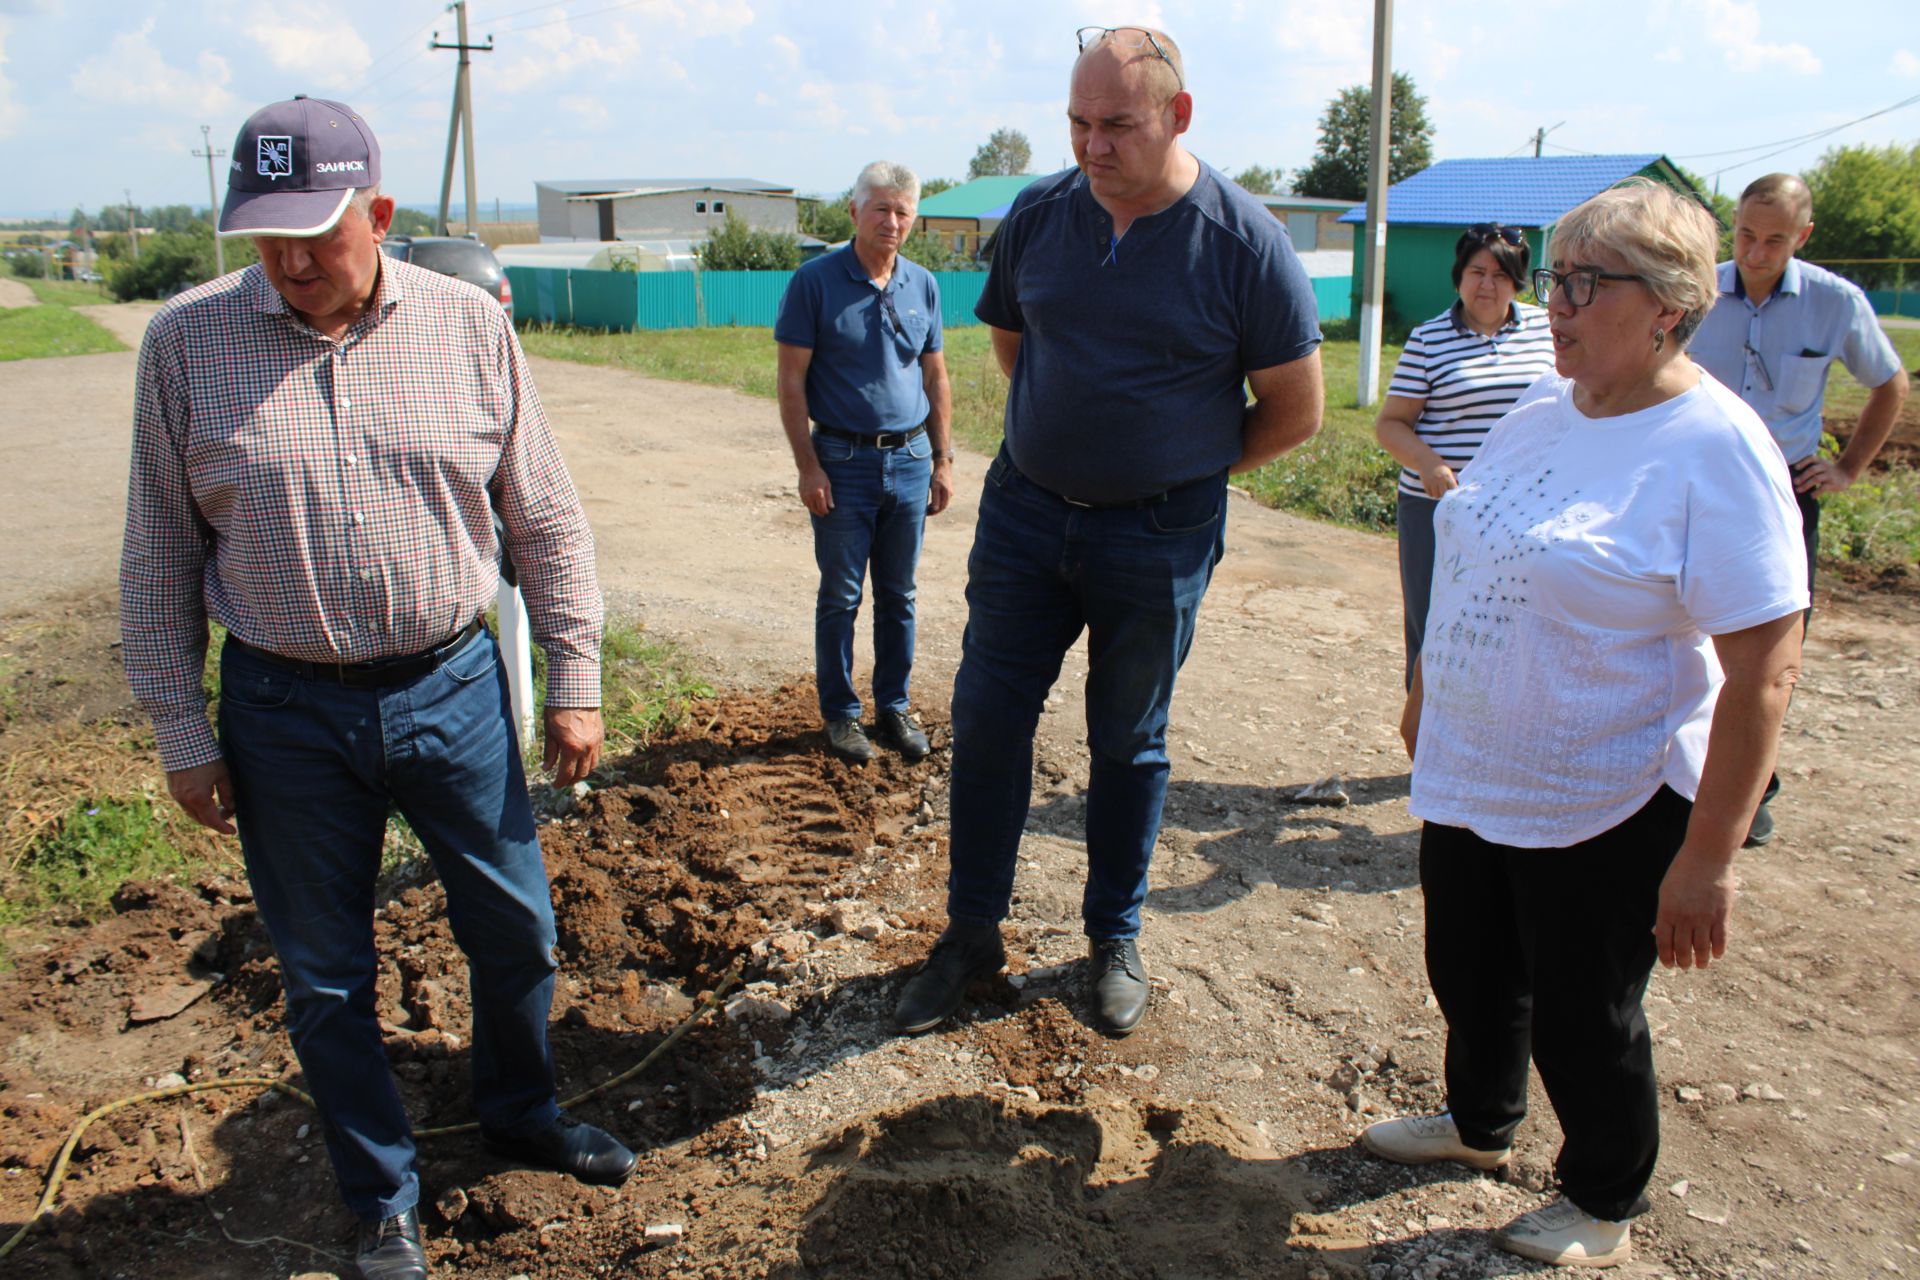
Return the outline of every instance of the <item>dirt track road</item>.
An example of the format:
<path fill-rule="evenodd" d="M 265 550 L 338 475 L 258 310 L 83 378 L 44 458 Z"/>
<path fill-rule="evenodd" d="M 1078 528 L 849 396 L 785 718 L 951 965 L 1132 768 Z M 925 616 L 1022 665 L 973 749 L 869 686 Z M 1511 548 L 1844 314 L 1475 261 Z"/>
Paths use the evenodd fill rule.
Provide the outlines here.
<path fill-rule="evenodd" d="M 1483 1276 L 1528 1270 L 1487 1253 L 1482 1232 L 1534 1203 L 1556 1136 L 1543 1096 L 1521 1138 L 1521 1182 L 1462 1181 L 1450 1172 L 1380 1173 L 1351 1147 L 1352 1136 L 1388 1098 L 1438 1107 L 1442 1028 L 1427 1001 L 1406 769 L 1392 730 L 1400 700 L 1397 584 L 1391 542 L 1306 522 L 1234 499 L 1228 544 L 1173 711 L 1174 777 L 1142 948 L 1156 979 L 1156 1006 L 1126 1056 L 1154 1066 L 1152 1090 L 1172 1101 L 1213 1100 L 1335 1185 L 1319 1228 L 1374 1245 L 1373 1277 Z M 1920 829 L 1920 725 L 1911 612 L 1895 605 L 1823 600 L 1783 752 L 1779 840 L 1748 858 L 1732 956 L 1706 974 L 1656 975 L 1648 1004 L 1665 1091 L 1666 1147 L 1636 1239 L 1638 1276 L 1856 1276 L 1920 1272 Z M 603 581 L 613 603 L 691 649 L 717 684 L 769 686 L 808 669 L 813 568 L 806 525 L 770 402 L 606 370 L 537 361 L 538 383 L 596 528 Z M 17 619 L 60 592 L 110 586 L 117 547 L 132 355 L 0 365 L 0 614 Z M 1075 959 L 1085 772 L 1076 651 L 1044 723 L 1010 942 L 1036 970 Z M 769 1082 L 755 1113 L 793 1136 L 883 1102 L 980 1088 L 977 1049 L 994 1024 L 969 1024 L 945 1036 L 858 1054 L 793 1089 Z M 930 524 L 920 583 L 922 653 L 915 684 L 922 705 L 942 709 L 964 624 L 964 564 L 985 458 L 962 456 L 955 507 Z M 873 1012 L 831 1006 L 813 1037 L 874 1038 Z M 1353 804 L 1334 810 L 1293 803 L 1297 788 L 1339 774 Z"/>

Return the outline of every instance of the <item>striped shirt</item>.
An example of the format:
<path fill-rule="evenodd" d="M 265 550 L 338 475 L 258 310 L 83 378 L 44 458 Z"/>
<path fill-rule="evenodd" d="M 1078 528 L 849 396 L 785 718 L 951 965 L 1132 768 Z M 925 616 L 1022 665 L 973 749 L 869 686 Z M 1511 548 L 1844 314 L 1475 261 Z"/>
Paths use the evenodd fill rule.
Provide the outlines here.
<path fill-rule="evenodd" d="M 163 766 L 173 772 L 220 758 L 201 689 L 210 616 L 250 645 L 293 658 L 326 663 L 356 663 L 419 652 L 451 637 L 485 609 L 496 593 L 499 552 L 491 517 L 498 510 L 537 640 L 547 653 L 549 706 L 597 707 L 602 616 L 592 537 L 509 321 L 494 301 L 475 287 L 384 257 L 372 304 L 337 341 L 322 336 L 291 311 L 257 264 L 199 287 L 169 303 L 151 321 L 139 356 L 126 532 L 120 579 L 125 662 L 134 693 L 153 721 Z"/>
<path fill-rule="evenodd" d="M 1416 434 L 1457 473 L 1474 458 L 1490 427 L 1510 409 L 1521 393 L 1541 376 L 1554 371 L 1553 351 L 1545 309 L 1513 303 L 1507 323 L 1490 339 L 1467 328 L 1460 303 L 1412 330 L 1388 387 L 1388 394 L 1426 402 L 1415 426 Z M 1402 467 L 1397 491 L 1410 496 L 1427 497 L 1417 471 Z"/>

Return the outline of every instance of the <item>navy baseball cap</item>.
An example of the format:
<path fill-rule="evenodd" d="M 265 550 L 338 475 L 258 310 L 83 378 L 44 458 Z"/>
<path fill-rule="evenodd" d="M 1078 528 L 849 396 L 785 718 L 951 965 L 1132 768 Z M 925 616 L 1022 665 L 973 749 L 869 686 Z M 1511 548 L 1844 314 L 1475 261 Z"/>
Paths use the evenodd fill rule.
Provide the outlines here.
<path fill-rule="evenodd" d="M 232 147 L 228 191 L 219 219 L 218 233 L 223 236 L 258 235 L 305 237 L 323 235 L 335 226 L 356 189 L 377 185 L 380 179 L 380 151 L 371 129 L 352 109 L 338 102 L 300 95 L 259 109 L 243 125 Z"/>

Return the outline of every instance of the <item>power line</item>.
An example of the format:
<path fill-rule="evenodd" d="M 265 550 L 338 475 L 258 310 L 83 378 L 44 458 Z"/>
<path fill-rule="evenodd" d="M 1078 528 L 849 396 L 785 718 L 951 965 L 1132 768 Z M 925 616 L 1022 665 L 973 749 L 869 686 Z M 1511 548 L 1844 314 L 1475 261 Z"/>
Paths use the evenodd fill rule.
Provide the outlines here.
<path fill-rule="evenodd" d="M 534 30 L 549 26 L 578 21 L 610 12 L 633 8 L 652 0 L 623 0 L 623 2 L 575 15 L 563 15 L 556 19 L 504 29 L 503 34 L 512 34 Z M 549 5 L 540 8 L 554 7 Z"/>
<path fill-rule="evenodd" d="M 1765 151 L 1768 153 L 1751 159 L 1733 162 L 1706 176 L 1711 177 L 1751 164 L 1756 164 L 1807 143 L 1825 138 L 1865 121 L 1920 103 L 1920 93 L 1843 123 L 1795 137 L 1746 147 L 1706 153 L 1696 153 L 1674 159 L 1716 158 L 1720 156 L 1745 154 L 1754 151 Z"/>
<path fill-rule="evenodd" d="M 389 105 L 415 96 L 430 86 L 446 78 L 455 69 L 447 66 L 438 66 L 430 76 L 412 88 L 397 94 L 387 96 L 369 104 L 363 110 L 363 114 L 368 114 L 382 106 Z"/>

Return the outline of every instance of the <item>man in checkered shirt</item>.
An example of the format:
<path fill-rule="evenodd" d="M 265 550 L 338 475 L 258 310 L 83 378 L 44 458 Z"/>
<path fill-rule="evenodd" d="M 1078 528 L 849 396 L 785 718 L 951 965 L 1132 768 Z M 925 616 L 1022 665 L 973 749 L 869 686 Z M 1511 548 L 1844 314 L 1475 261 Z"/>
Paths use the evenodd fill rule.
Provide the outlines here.
<path fill-rule="evenodd" d="M 290 1037 L 317 1103 L 342 1196 L 362 1223 L 357 1262 L 367 1280 L 424 1280 L 413 1142 L 376 1023 L 373 909 L 388 811 L 397 808 L 420 838 L 445 885 L 449 923 L 470 960 L 473 1097 L 484 1140 L 494 1152 L 605 1184 L 627 1178 L 636 1157 L 613 1136 L 558 1111 L 547 1027 L 554 984 L 555 924 L 498 650 L 480 619 L 497 586 L 496 511 L 549 667 L 544 757 L 558 787 L 588 776 L 602 748 L 598 659 L 603 616 L 591 535 L 509 321 L 480 289 L 381 255 L 395 201 L 379 194 L 379 148 L 368 126 L 343 104 L 301 97 L 257 111 L 237 138 L 219 233 L 252 236 L 262 262 L 179 296 L 153 319 L 140 354 L 121 592 L 125 659 L 132 687 L 152 719 L 171 794 L 200 824 L 240 838 L 255 899 L 281 961 Z M 200 691 L 210 617 L 226 627 L 217 737 Z"/>

